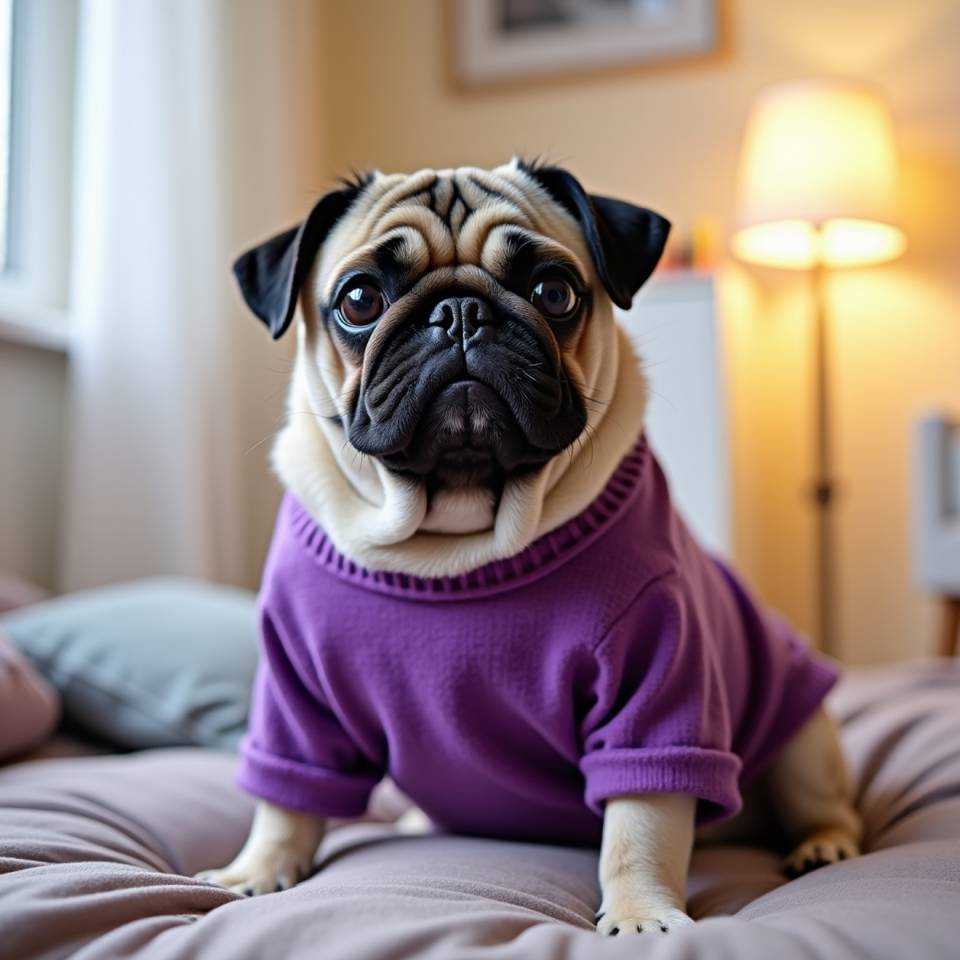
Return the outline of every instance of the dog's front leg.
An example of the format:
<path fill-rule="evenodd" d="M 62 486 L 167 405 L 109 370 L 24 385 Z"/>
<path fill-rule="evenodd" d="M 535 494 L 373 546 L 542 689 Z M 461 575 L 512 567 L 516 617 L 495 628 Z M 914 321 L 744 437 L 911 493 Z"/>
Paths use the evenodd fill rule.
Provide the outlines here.
<path fill-rule="evenodd" d="M 250 833 L 244 846 L 234 860 L 224 868 L 198 873 L 196 878 L 227 887 L 235 892 L 250 896 L 281 891 L 293 886 L 308 875 L 312 866 L 314 854 L 325 833 L 326 819 L 261 801 L 256 808 Z"/>
<path fill-rule="evenodd" d="M 651 795 L 622 796 L 608 800 L 605 811 L 599 874 L 603 900 L 597 916 L 597 931 L 604 935 L 648 933 L 667 933 L 671 928 L 693 923 L 684 911 L 686 881 L 693 841 L 696 799 L 676 794 Z"/>

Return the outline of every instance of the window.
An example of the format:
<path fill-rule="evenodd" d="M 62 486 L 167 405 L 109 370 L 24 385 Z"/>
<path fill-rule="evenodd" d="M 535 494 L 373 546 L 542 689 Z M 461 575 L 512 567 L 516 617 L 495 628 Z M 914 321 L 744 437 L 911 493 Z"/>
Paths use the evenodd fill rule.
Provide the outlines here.
<path fill-rule="evenodd" d="M 0 268 L 5 267 L 7 262 L 9 199 L 9 164 L 12 61 L 12 0 L 0 0 Z"/>
<path fill-rule="evenodd" d="M 0 257 L 0 336 L 59 346 L 65 342 L 69 276 L 77 10 L 76 0 L 0 0 Z"/>

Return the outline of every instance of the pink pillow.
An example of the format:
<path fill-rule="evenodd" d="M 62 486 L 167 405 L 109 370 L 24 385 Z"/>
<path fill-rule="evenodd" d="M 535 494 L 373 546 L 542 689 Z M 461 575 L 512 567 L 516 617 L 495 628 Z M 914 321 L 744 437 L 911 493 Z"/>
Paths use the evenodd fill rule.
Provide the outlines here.
<path fill-rule="evenodd" d="M 38 745 L 47 739 L 57 725 L 61 709 L 59 696 L 53 689 L 33 668 L 24 656 L 15 648 L 10 640 L 0 632 L 0 759 L 5 759 Z"/>
<path fill-rule="evenodd" d="M 0 613 L 6 612 L 48 599 L 49 594 L 41 588 L 29 582 L 16 577 L 0 575 Z"/>

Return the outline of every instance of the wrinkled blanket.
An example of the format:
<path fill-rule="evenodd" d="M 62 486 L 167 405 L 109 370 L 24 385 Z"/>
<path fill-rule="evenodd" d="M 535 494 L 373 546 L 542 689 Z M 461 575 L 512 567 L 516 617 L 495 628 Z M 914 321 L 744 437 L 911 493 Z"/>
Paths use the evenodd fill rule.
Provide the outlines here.
<path fill-rule="evenodd" d="M 20 763 L 0 769 L 0 958 L 66 957 L 99 958 L 318 958 L 329 960 L 394 960 L 401 957 L 547 960 L 631 957 L 760 960 L 951 958 L 960 957 L 960 668 L 941 662 L 853 673 L 832 698 L 858 786 L 858 803 L 867 824 L 866 854 L 787 883 L 772 852 L 746 847 L 712 847 L 694 853 L 688 909 L 701 923 L 664 937 L 599 939 L 590 922 L 599 900 L 595 854 L 587 850 L 442 836 L 404 837 L 389 822 L 342 825 L 330 834 L 319 855 L 320 871 L 293 890 L 250 900 L 189 878 L 193 872 L 231 859 L 245 837 L 253 804 L 231 786 L 232 756 L 198 749 L 151 751 L 125 756 L 67 758 Z"/>

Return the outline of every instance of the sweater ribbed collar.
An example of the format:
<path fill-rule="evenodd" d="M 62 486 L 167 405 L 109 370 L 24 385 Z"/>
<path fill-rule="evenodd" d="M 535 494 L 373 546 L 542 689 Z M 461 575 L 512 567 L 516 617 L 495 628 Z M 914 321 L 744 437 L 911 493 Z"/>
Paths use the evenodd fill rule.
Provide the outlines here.
<path fill-rule="evenodd" d="M 428 601 L 477 599 L 515 588 L 543 576 L 565 563 L 596 540 L 618 520 L 634 497 L 643 479 L 650 456 L 645 438 L 641 437 L 633 449 L 622 460 L 600 495 L 576 516 L 540 537 L 513 557 L 491 562 L 458 576 L 423 578 L 401 573 L 370 570 L 354 562 L 340 552 L 299 501 L 291 494 L 287 493 L 285 506 L 292 529 L 299 543 L 323 568 L 340 578 L 363 588 L 398 597 Z"/>

